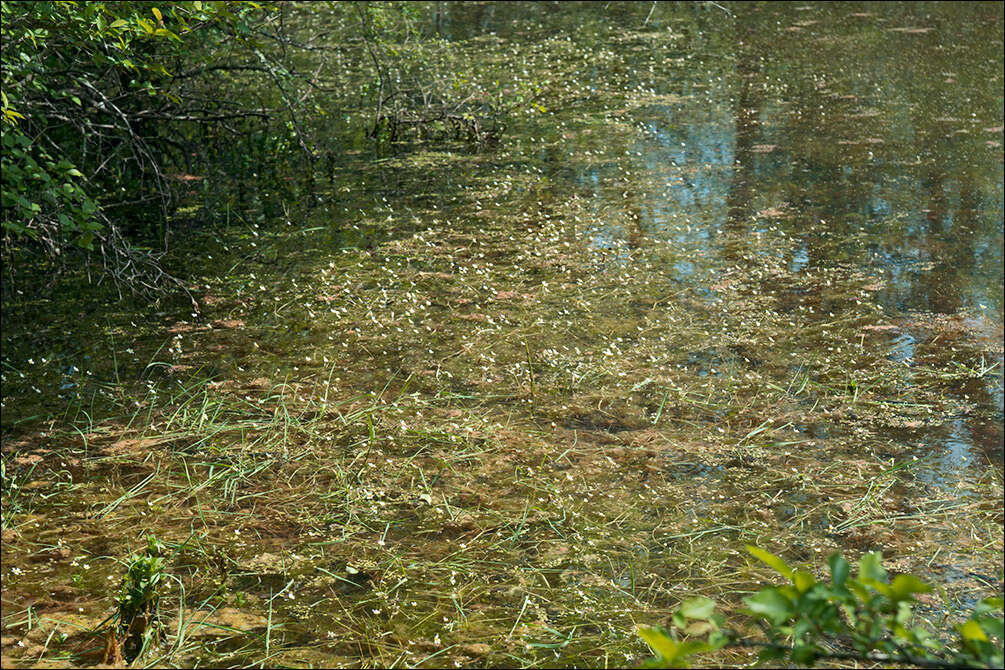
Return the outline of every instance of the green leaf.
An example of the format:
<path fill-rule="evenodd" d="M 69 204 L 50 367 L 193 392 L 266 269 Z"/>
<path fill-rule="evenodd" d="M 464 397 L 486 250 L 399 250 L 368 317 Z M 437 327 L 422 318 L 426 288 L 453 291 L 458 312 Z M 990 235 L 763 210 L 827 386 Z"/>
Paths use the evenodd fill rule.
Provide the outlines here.
<path fill-rule="evenodd" d="M 715 606 L 715 601 L 706 597 L 700 596 L 688 599 L 682 602 L 678 610 L 683 616 L 689 619 L 708 619 L 713 613 Z"/>
<path fill-rule="evenodd" d="M 659 628 L 647 626 L 639 626 L 638 633 L 660 657 L 669 660 L 677 655 L 679 643 L 671 638 L 666 632 Z"/>
<path fill-rule="evenodd" d="M 871 552 L 864 555 L 859 562 L 859 578 L 863 580 L 869 580 L 879 582 L 885 582 L 887 573 L 881 564 L 882 556 L 882 552 Z"/>
<path fill-rule="evenodd" d="M 973 620 L 968 620 L 968 621 L 957 626 L 957 629 L 963 638 L 969 641 L 977 641 L 988 642 L 989 639 L 979 624 Z"/>
<path fill-rule="evenodd" d="M 746 550 L 756 558 L 768 565 L 787 578 L 791 580 L 793 573 L 792 569 L 780 558 L 764 550 L 752 545 L 746 545 Z"/>
<path fill-rule="evenodd" d="M 914 593 L 929 593 L 933 588 L 912 575 L 898 575 L 893 580 L 891 584 L 891 590 L 890 597 L 897 601 L 912 599 Z"/>
<path fill-rule="evenodd" d="M 1005 607 L 1005 598 L 1001 597 L 989 597 L 982 600 L 982 603 L 992 609 L 1000 611 Z"/>
<path fill-rule="evenodd" d="M 153 33 L 158 36 L 167 37 L 174 40 L 178 42 L 182 42 L 181 38 L 173 32 L 165 28 L 159 28 Z"/>
<path fill-rule="evenodd" d="M 804 593 L 814 586 L 817 582 L 813 575 L 811 573 L 797 569 L 792 576 L 792 581 L 796 588 L 800 593 Z"/>
<path fill-rule="evenodd" d="M 686 667 L 687 663 L 683 660 L 688 656 L 712 650 L 713 648 L 705 642 L 688 640 L 679 644 L 676 657 L 672 659 L 668 659 L 673 667 Z"/>
<path fill-rule="evenodd" d="M 874 580 L 862 580 L 864 583 L 873 588 L 879 593 L 892 599 L 892 588 L 888 584 Z"/>
<path fill-rule="evenodd" d="M 838 553 L 835 553 L 830 556 L 829 561 L 832 577 L 832 584 L 836 590 L 843 588 L 850 572 L 850 563 L 842 556 Z"/>
<path fill-rule="evenodd" d="M 913 618 L 913 611 L 912 607 L 907 599 L 895 600 L 897 606 L 897 610 L 895 616 L 895 620 L 898 624 L 905 625 Z"/>
<path fill-rule="evenodd" d="M 694 654 L 712 650 L 716 648 L 704 642 L 696 641 L 679 642 L 671 638 L 667 632 L 659 628 L 644 626 L 640 626 L 638 631 L 641 636 L 659 656 L 658 664 L 664 667 L 687 667 L 686 657 Z M 646 664 L 651 667 L 656 664 Z"/>
<path fill-rule="evenodd" d="M 731 643 L 732 639 L 731 635 L 725 632 L 718 630 L 714 630 L 709 635 L 707 641 L 711 650 L 719 649 Z"/>
<path fill-rule="evenodd" d="M 989 618 L 986 617 L 977 619 L 977 622 L 989 637 L 1005 638 L 1005 621 L 1001 618 Z"/>
<path fill-rule="evenodd" d="M 793 640 L 798 641 L 802 639 L 813 627 L 814 621 L 806 617 L 801 617 L 792 628 L 792 636 Z"/>
<path fill-rule="evenodd" d="M 848 587 L 858 599 L 864 602 L 869 599 L 869 592 L 858 579 L 852 579 L 847 582 Z"/>
<path fill-rule="evenodd" d="M 768 619 L 777 624 L 782 623 L 790 618 L 794 611 L 793 602 L 775 588 L 765 588 L 753 596 L 745 598 L 745 603 L 752 612 Z"/>

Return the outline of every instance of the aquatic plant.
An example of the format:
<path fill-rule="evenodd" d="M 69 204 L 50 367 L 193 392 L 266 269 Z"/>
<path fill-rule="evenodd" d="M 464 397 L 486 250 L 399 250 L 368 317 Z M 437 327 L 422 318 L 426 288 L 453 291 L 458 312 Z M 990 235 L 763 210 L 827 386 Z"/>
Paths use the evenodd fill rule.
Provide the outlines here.
<path fill-rule="evenodd" d="M 112 622 L 106 633 L 105 662 L 115 664 L 123 660 L 130 661 L 142 655 L 163 637 L 159 606 L 161 583 L 164 577 L 164 559 L 160 556 L 163 546 L 155 537 L 149 536 L 147 549 L 142 553 L 131 555 L 127 560 L 127 568 L 120 591 L 115 598 L 117 608 L 112 618 Z"/>
<path fill-rule="evenodd" d="M 5 529 L 15 525 L 14 520 L 17 515 L 29 510 L 33 496 L 23 490 L 24 483 L 31 482 L 37 463 L 33 463 L 25 472 L 19 472 L 8 468 L 8 458 L 4 457 L 0 459 L 0 494 L 3 502 L 0 513 L 0 527 Z"/>
<path fill-rule="evenodd" d="M 645 667 L 687 667 L 690 656 L 729 647 L 752 647 L 760 650 L 760 662 L 785 660 L 808 667 L 822 660 L 856 660 L 934 668 L 965 667 L 991 668 L 1003 666 L 1003 597 L 988 597 L 977 604 L 966 621 L 955 626 L 957 640 L 948 644 L 923 625 L 915 625 L 914 594 L 929 593 L 933 588 L 909 573 L 897 575 L 891 581 L 883 566 L 881 552 L 869 552 L 859 561 L 857 577 L 850 577 L 851 564 L 837 552 L 829 558 L 831 580 L 821 582 L 809 571 L 791 568 L 779 557 L 749 544 L 746 551 L 788 579 L 788 584 L 766 587 L 746 599 L 747 612 L 762 624 L 763 637 L 752 639 L 724 627 L 725 617 L 714 612 L 715 602 L 702 596 L 685 600 L 671 617 L 672 628 L 682 631 L 686 638 L 681 640 L 675 632 L 655 627 L 641 627 L 638 632 L 658 655 L 646 662 Z"/>

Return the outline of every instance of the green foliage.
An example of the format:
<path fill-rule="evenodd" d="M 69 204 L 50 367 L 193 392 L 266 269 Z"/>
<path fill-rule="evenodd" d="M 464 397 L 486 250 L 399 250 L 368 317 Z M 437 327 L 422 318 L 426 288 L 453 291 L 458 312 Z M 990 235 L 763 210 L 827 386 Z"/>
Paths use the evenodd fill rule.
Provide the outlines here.
<path fill-rule="evenodd" d="M 106 661 L 124 658 L 129 661 L 141 655 L 162 637 L 163 631 L 159 610 L 160 590 L 164 576 L 164 560 L 161 556 L 164 547 L 155 537 L 149 536 L 147 549 L 143 553 L 131 555 L 127 560 L 127 569 L 119 592 L 115 597 L 117 607 L 107 639 Z"/>
<path fill-rule="evenodd" d="M 680 640 L 673 634 L 661 628 L 651 627 L 640 627 L 639 633 L 656 653 L 657 657 L 646 662 L 643 667 L 688 667 L 687 656 L 713 651 L 720 648 L 728 642 L 728 636 L 721 630 L 726 620 L 721 615 L 714 613 L 715 604 L 713 600 L 702 597 L 695 597 L 684 601 L 672 616 L 673 626 L 691 635 L 707 633 L 707 640 Z"/>
<path fill-rule="evenodd" d="M 169 174 L 190 159 L 191 150 L 184 145 L 192 126 L 220 120 L 214 105 L 230 105 L 229 119 L 239 115 L 228 101 L 194 103 L 202 88 L 191 70 L 207 67 L 206 61 L 231 55 L 220 44 L 249 51 L 249 24 L 255 16 L 269 14 L 255 3 L 193 2 L 159 5 L 149 2 L 2 2 L 2 119 L 2 185 L 0 222 L 5 238 L 20 244 L 40 244 L 53 259 L 74 248 L 111 250 L 119 265 L 136 269 L 137 258 L 116 225 L 137 236 L 166 243 L 167 221 L 175 206 L 178 187 Z"/>
<path fill-rule="evenodd" d="M 442 140 L 490 144 L 500 139 L 510 110 L 537 108 L 538 87 L 529 81 L 509 86 L 479 72 L 462 47 L 420 29 L 429 18 L 427 5 L 398 2 L 312 3 L 186 1 L 167 4 L 135 1 L 3 3 L 0 139 L 3 148 L 0 214 L 5 269 L 30 287 L 56 287 L 52 275 L 85 266 L 90 280 L 93 259 L 100 255 L 99 279 L 110 275 L 118 288 L 155 295 L 172 286 L 187 292 L 186 284 L 161 264 L 174 235 L 185 227 L 242 220 L 265 223 L 326 201 L 318 193 L 319 170 L 324 168 L 329 190 L 335 184 L 336 164 L 345 151 L 346 124 L 360 124 L 379 148 L 391 142 Z M 361 126 L 351 131 L 353 143 L 364 140 Z M 24 295 L 7 281 L 4 295 Z"/>
<path fill-rule="evenodd" d="M 525 83 L 506 93 L 498 83 L 480 75 L 455 44 L 421 31 L 428 12 L 422 4 L 397 2 L 328 3 L 182 2 L 130 2 L 39 2 L 2 4 L 2 187 L 0 220 L 6 251 L 42 249 L 62 267 L 72 250 L 101 250 L 103 264 L 121 286 L 152 288 L 169 276 L 156 264 L 155 249 L 167 251 L 177 212 L 186 211 L 186 223 L 230 221 L 232 212 L 255 221 L 274 219 L 295 203 L 315 204 L 317 162 L 323 159 L 332 185 L 342 120 L 364 122 L 371 137 L 380 140 L 447 138 L 486 143 L 499 139 L 506 113 L 515 106 L 529 107 L 540 90 Z M 323 13 L 325 22 L 320 41 L 316 23 Z"/>
<path fill-rule="evenodd" d="M 74 245 L 91 249 L 94 232 L 102 228 L 96 217 L 98 206 L 82 187 L 82 173 L 65 158 L 57 161 L 46 149 L 34 145 L 29 137 L 16 128 L 8 128 L 6 123 L 2 132 L 2 194 L 0 198 L 3 209 L 2 225 L 4 229 L 18 236 L 25 235 L 37 240 L 44 237 L 54 249 L 59 249 L 54 233 L 58 232 L 60 237 L 72 236 Z M 5 110 L 5 119 L 12 119 Z"/>
<path fill-rule="evenodd" d="M 45 241 L 55 254 L 67 243 L 90 249 L 96 232 L 100 230 L 98 191 L 81 170 L 81 146 L 67 146 L 68 132 L 74 125 L 100 135 L 98 116 L 125 116 L 129 108 L 121 93 L 131 89 L 149 95 L 157 94 L 159 82 L 168 74 L 151 43 L 161 41 L 182 42 L 176 31 L 184 32 L 189 26 L 184 9 L 171 9 L 166 16 L 158 8 L 135 2 L 116 3 L 35 2 L 2 4 L 3 37 L 2 64 L 2 227 L 7 233 Z M 191 19 L 203 20 L 205 12 L 193 12 Z"/>
<path fill-rule="evenodd" d="M 714 611 L 714 602 L 704 597 L 687 600 L 672 614 L 672 630 L 644 626 L 638 631 L 658 656 L 646 662 L 645 667 L 687 667 L 689 656 L 733 646 L 760 648 L 760 662 L 788 661 L 808 667 L 823 659 L 853 659 L 936 667 L 1003 667 L 1003 598 L 988 598 L 979 603 L 964 623 L 955 626 L 956 640 L 949 645 L 924 626 L 915 624 L 914 595 L 931 591 L 931 587 L 912 575 L 899 575 L 889 580 L 879 552 L 868 553 L 859 561 L 857 576 L 851 577 L 851 564 L 838 553 L 829 557 L 830 580 L 820 581 L 807 571 L 791 568 L 780 558 L 755 546 L 746 546 L 749 553 L 789 580 L 786 585 L 766 587 L 745 599 L 748 614 L 764 622 L 765 639 L 750 640 L 724 628 L 725 619 Z"/>
<path fill-rule="evenodd" d="M 25 469 L 17 469 L 13 464 L 14 457 L 10 455 L 0 455 L 0 510 L 0 528 L 5 529 L 16 527 L 16 517 L 31 509 L 34 493 L 29 489 L 25 489 L 25 485 L 31 482 L 38 463 L 34 463 Z"/>

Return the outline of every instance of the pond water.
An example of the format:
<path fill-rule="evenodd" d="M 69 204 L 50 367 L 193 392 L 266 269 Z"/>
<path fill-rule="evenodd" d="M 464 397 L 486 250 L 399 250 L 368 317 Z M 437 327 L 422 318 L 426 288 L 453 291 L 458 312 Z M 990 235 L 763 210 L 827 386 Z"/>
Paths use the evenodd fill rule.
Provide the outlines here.
<path fill-rule="evenodd" d="M 615 40 L 624 70 L 614 71 L 591 64 L 572 75 L 585 89 L 622 88 L 647 92 L 647 101 L 613 113 L 638 129 L 635 137 L 609 136 L 599 127 L 591 133 L 545 135 L 547 148 L 525 154 L 550 180 L 551 197 L 577 193 L 596 225 L 586 231 L 595 249 L 623 248 L 613 262 L 630 262 L 632 250 L 650 239 L 670 241 L 680 257 L 668 270 L 681 283 L 707 288 L 721 269 L 750 262 L 730 236 L 786 236 L 785 260 L 791 272 L 851 265 L 883 280 L 875 297 L 894 327 L 889 330 L 889 357 L 911 368 L 919 340 L 932 340 L 940 318 L 952 318 L 965 338 L 991 345 L 987 365 L 995 370 L 964 391 L 973 402 L 991 410 L 990 418 L 956 418 L 952 430 L 935 429 L 921 436 L 920 455 L 933 453 L 936 470 L 950 470 L 1002 461 L 1003 188 L 1001 14 L 993 5 L 860 6 L 783 3 L 735 8 L 736 17 L 710 4 L 687 18 L 653 11 L 643 36 L 622 40 L 617 32 L 637 21 L 642 8 L 580 8 L 574 15 L 591 14 L 599 33 Z M 518 42 L 568 31 L 569 10 L 537 5 L 451 7 L 442 28 L 454 40 L 490 33 Z M 831 306 L 794 288 L 780 287 L 791 307 L 814 308 L 821 319 L 831 318 Z M 553 113 L 571 121 L 590 107 L 585 101 Z M 583 154 L 605 157 L 583 166 Z"/>
<path fill-rule="evenodd" d="M 258 662 L 329 665 L 625 665 L 647 652 L 630 633 L 636 623 L 655 622 L 690 592 L 731 601 L 764 577 L 735 550 L 750 541 L 817 565 L 830 552 L 882 549 L 898 571 L 915 571 L 946 586 L 946 600 L 924 606 L 972 605 L 982 588 L 1000 589 L 1003 422 L 1003 12 L 1001 3 L 562 3 L 432 3 L 424 19 L 459 50 L 473 82 L 541 91 L 515 111 L 497 147 L 449 141 L 374 143 L 352 126 L 336 129 L 333 185 L 308 212 L 219 232 L 195 230 L 177 253 L 204 311 L 198 318 L 181 302 L 122 306 L 85 293 L 79 302 L 42 299 L 9 308 L 3 323 L 4 541 L 5 625 L 19 632 L 28 605 L 85 628 L 103 620 L 126 547 L 146 546 L 138 532 L 153 532 L 177 549 L 176 573 L 200 613 L 214 603 L 214 625 L 255 632 L 247 638 L 202 629 L 170 661 L 220 665 Z M 3 641 L 5 659 L 58 653 L 30 626 Z M 307 31 L 320 19 L 309 6 L 298 16 Z"/>

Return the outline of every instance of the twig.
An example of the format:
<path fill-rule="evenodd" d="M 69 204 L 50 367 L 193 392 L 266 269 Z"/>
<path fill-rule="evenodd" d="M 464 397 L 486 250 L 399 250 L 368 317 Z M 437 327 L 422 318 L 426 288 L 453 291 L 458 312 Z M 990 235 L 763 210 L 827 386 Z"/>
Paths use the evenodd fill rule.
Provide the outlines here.
<path fill-rule="evenodd" d="M 730 16 L 734 16 L 731 11 L 725 7 L 712 0 L 706 0 L 707 4 L 710 4 L 719 9 L 720 9 Z"/>
<path fill-rule="evenodd" d="M 647 26 L 655 9 L 657 4 L 656 0 L 653 0 L 650 10 L 642 26 Z"/>

